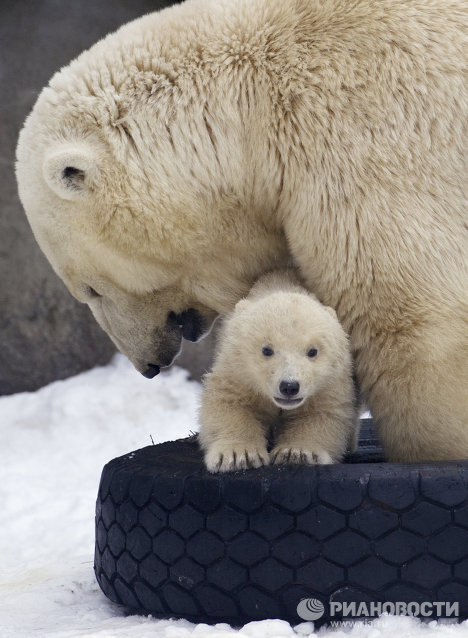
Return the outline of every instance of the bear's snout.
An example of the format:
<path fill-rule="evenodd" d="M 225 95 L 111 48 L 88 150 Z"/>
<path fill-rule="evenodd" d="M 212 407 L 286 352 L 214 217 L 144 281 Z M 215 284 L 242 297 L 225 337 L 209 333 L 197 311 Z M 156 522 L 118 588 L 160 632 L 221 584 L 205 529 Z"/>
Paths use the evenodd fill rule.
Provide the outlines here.
<path fill-rule="evenodd" d="M 160 371 L 160 366 L 159 366 L 155 364 L 148 364 L 146 370 L 142 372 L 142 375 L 147 378 L 150 379 L 154 378 Z"/>
<path fill-rule="evenodd" d="M 279 385 L 279 389 L 281 394 L 287 397 L 291 397 L 297 395 L 301 386 L 297 380 L 289 381 L 282 380 Z"/>
<path fill-rule="evenodd" d="M 181 329 L 183 338 L 189 341 L 195 342 L 198 341 L 204 332 L 205 326 L 205 322 L 203 317 L 199 311 L 192 308 L 190 308 L 178 314 L 177 314 L 172 311 L 168 314 L 168 321 L 171 323 L 176 323 L 179 328 Z"/>

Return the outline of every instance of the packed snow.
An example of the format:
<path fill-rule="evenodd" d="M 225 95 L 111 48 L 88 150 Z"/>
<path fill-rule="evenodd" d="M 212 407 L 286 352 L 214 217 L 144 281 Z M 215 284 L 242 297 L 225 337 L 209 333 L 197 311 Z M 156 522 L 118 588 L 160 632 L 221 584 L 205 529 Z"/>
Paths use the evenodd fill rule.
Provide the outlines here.
<path fill-rule="evenodd" d="M 253 621 L 240 629 L 227 625 L 193 624 L 182 619 L 161 620 L 143 616 L 125 616 L 123 610 L 106 599 L 96 583 L 93 572 L 94 506 L 102 466 L 112 458 L 147 445 L 186 436 L 196 428 L 196 414 L 201 388 L 199 384 L 189 380 L 186 371 L 174 368 L 150 382 L 138 374 L 123 356 L 117 354 L 111 363 L 63 381 L 55 382 L 34 393 L 24 393 L 0 398 L 0 434 L 2 442 L 2 460 L 0 468 L 0 495 L 1 513 L 0 536 L 0 638 L 189 638 L 296 638 L 313 635 L 314 625 L 308 621 L 294 627 L 281 620 Z M 413 618 L 401 616 L 385 616 L 369 624 L 357 623 L 352 627 L 337 629 L 321 628 L 317 636 L 369 638 L 468 638 L 468 623 L 447 626 L 433 622 L 424 624 Z"/>

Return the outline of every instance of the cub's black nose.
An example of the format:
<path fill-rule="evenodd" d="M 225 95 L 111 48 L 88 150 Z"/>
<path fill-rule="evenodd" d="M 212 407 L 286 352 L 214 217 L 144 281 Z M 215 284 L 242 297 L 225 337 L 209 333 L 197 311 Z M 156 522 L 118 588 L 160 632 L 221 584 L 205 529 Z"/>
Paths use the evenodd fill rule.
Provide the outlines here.
<path fill-rule="evenodd" d="M 297 395 L 299 391 L 300 387 L 299 382 L 295 381 L 281 381 L 279 385 L 279 389 L 281 393 L 285 396 L 289 397 Z"/>
<path fill-rule="evenodd" d="M 147 364 L 147 369 L 143 372 L 142 373 L 143 376 L 149 379 L 151 379 L 155 377 L 160 371 L 160 366 L 159 366 L 155 364 Z"/>

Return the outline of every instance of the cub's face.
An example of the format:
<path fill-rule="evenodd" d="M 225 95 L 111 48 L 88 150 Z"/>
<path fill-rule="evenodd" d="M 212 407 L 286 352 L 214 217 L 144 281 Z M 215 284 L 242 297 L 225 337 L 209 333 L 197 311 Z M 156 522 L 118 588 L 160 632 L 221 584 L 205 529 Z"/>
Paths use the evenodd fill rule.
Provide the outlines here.
<path fill-rule="evenodd" d="M 302 405 L 331 381 L 340 365 L 344 364 L 347 347 L 347 340 L 333 310 L 325 307 L 306 295 L 295 293 L 275 293 L 261 300 L 241 302 L 242 310 L 236 318 L 238 325 L 242 324 L 243 333 L 239 344 L 242 363 L 246 374 L 246 381 L 258 392 L 279 408 L 292 410 Z"/>

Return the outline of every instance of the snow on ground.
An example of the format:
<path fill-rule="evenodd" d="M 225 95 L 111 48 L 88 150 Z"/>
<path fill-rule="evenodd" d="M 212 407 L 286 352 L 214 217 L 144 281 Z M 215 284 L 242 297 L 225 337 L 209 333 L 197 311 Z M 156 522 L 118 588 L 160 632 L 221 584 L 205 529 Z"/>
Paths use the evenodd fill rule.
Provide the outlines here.
<path fill-rule="evenodd" d="M 196 411 L 200 393 L 200 385 L 187 379 L 186 371 L 175 368 L 151 381 L 143 379 L 123 356 L 117 355 L 110 364 L 50 385 L 34 393 L 26 393 L 0 398 L 0 438 L 2 442 L 0 476 L 0 638 L 224 638 L 230 636 L 241 638 L 296 638 L 313 634 L 313 623 L 303 623 L 295 628 L 280 620 L 252 622 L 237 630 L 223 624 L 211 627 L 203 624 L 196 625 L 183 620 L 159 620 L 142 616 L 125 616 L 120 608 L 106 599 L 99 589 L 93 574 L 94 506 L 102 466 L 111 458 L 150 444 L 152 436 L 155 443 L 183 437 L 196 428 Z M 468 625 L 443 626 L 433 622 L 426 625 L 408 617 L 384 617 L 368 625 L 360 623 L 350 629 L 320 629 L 318 636 L 369 638 L 468 638 Z"/>

